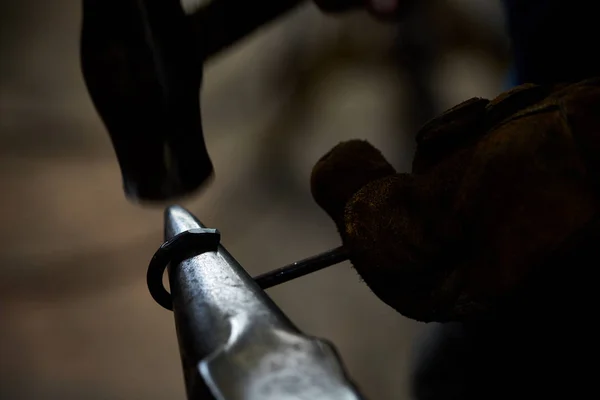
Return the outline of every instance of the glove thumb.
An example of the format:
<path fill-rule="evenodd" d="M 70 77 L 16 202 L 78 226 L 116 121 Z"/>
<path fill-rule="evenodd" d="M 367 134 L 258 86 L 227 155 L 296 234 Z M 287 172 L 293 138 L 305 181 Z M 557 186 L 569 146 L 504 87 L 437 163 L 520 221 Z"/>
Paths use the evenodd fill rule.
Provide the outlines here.
<path fill-rule="evenodd" d="M 371 182 L 395 174 L 395 169 L 389 164 L 380 151 L 367 142 L 360 140 L 352 140 L 339 144 L 321 158 L 314 166 L 311 177 L 311 189 L 312 195 L 317 204 L 333 219 L 342 234 L 344 230 L 344 213 L 348 202 L 355 193 Z"/>

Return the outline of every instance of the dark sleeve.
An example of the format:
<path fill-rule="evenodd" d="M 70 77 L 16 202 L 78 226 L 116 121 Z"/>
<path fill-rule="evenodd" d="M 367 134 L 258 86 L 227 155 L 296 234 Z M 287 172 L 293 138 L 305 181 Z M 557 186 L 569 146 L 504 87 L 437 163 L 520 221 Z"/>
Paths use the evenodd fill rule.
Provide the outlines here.
<path fill-rule="evenodd" d="M 508 19 L 508 27 L 511 38 L 515 65 L 516 83 L 534 83 L 573 82 L 600 75 L 600 57 L 597 53 L 599 48 L 600 18 L 597 13 L 598 4 L 591 0 L 504 0 Z"/>

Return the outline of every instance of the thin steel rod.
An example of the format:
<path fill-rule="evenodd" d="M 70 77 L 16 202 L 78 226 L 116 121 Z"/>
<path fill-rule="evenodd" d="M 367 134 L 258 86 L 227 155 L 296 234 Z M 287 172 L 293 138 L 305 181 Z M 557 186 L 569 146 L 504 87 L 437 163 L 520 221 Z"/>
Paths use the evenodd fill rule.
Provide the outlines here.
<path fill-rule="evenodd" d="M 341 246 L 325 252 L 296 262 L 292 264 L 279 268 L 257 276 L 253 280 L 263 289 L 270 288 L 297 278 L 328 267 L 345 261 L 349 259 L 349 252 L 342 246 Z"/>

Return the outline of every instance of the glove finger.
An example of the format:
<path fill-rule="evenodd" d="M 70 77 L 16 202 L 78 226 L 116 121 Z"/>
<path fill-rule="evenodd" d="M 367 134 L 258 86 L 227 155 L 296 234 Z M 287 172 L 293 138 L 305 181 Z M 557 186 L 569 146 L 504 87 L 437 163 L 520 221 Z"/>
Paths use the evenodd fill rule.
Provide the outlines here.
<path fill-rule="evenodd" d="M 414 173 L 425 173 L 448 157 L 454 154 L 462 148 L 471 147 L 478 138 L 484 134 L 485 130 L 484 121 L 488 100 L 479 98 L 472 98 L 452 108 L 425 124 L 416 135 L 417 150 L 413 160 L 413 165 L 412 169 Z"/>
<path fill-rule="evenodd" d="M 378 150 L 366 141 L 354 140 L 340 143 L 318 161 L 313 169 L 311 177 L 311 189 L 312 195 L 317 204 L 330 216 L 339 227 L 343 226 L 343 217 L 346 204 L 356 192 L 372 181 L 395 174 L 395 170 Z"/>
<path fill-rule="evenodd" d="M 443 195 L 433 183 L 422 177 L 408 174 L 397 174 L 376 180 L 359 190 L 347 203 L 344 216 L 343 242 L 352 255 L 350 259 L 355 269 L 374 293 L 383 301 L 407 317 L 421 321 L 442 320 L 454 303 L 455 293 L 439 291 L 441 284 L 451 271 L 455 260 L 450 256 L 454 250 L 450 238 L 457 240 L 460 236 L 460 229 L 450 217 L 442 199 Z M 439 260 L 443 256 L 451 260 Z"/>

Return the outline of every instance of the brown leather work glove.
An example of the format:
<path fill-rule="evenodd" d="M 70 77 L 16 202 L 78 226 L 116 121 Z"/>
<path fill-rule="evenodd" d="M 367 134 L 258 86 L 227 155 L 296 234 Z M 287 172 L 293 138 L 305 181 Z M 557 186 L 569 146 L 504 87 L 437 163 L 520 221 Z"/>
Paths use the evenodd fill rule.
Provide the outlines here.
<path fill-rule="evenodd" d="M 376 149 L 365 141 L 342 142 L 322 158 L 314 168 L 311 181 L 313 197 L 336 223 L 344 244 L 352 253 L 351 260 L 358 273 L 379 298 L 405 316 L 422 321 L 466 320 L 486 314 L 512 292 L 544 271 L 543 264 L 573 235 L 595 219 L 600 207 L 600 80 L 596 79 L 573 85 L 548 87 L 524 85 L 503 94 L 491 101 L 475 98 L 456 106 L 423 127 L 417 135 L 418 145 L 411 174 L 398 174 Z M 600 229 L 590 234 L 600 239 Z"/>

